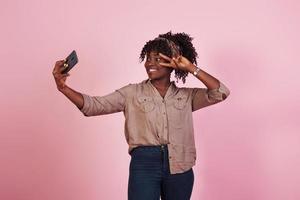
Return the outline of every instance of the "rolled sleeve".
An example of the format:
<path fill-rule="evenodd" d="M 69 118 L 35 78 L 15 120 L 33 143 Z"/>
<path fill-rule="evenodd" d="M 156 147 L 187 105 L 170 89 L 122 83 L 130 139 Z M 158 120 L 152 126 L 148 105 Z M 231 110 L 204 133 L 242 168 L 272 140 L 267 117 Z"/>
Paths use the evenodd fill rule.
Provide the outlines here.
<path fill-rule="evenodd" d="M 208 97 L 209 101 L 213 102 L 216 101 L 222 101 L 226 99 L 229 96 L 230 92 L 230 91 L 221 81 L 220 84 L 219 88 L 214 89 L 212 90 L 208 90 Z"/>
<path fill-rule="evenodd" d="M 83 114 L 85 116 L 92 116 L 108 114 L 124 111 L 125 106 L 126 102 L 126 95 L 128 86 L 124 86 L 123 88 L 118 89 L 111 93 L 104 96 L 92 96 L 82 93 L 83 98 L 84 102 L 83 106 L 80 110 Z"/>
<path fill-rule="evenodd" d="M 206 88 L 193 88 L 192 95 L 192 111 L 195 111 L 204 107 L 209 106 L 215 104 L 224 100 L 229 96 L 230 92 L 230 91 L 223 83 L 219 81 L 219 87 L 214 89 L 210 90 Z"/>

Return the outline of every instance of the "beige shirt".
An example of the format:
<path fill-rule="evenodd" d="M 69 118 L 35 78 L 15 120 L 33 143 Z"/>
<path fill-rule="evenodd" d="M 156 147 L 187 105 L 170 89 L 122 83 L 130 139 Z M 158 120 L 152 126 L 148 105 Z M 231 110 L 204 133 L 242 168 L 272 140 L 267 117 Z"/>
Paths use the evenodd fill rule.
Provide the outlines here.
<path fill-rule="evenodd" d="M 195 145 L 192 112 L 207 106 L 223 101 L 230 93 L 229 89 L 221 82 L 219 88 L 211 90 L 204 88 L 197 88 L 177 87 L 173 80 L 166 93 L 164 99 L 159 93 L 157 89 L 151 84 L 150 79 L 146 79 L 139 83 L 129 84 L 105 96 L 90 96 L 86 94 L 82 94 L 84 99 L 84 104 L 81 112 L 86 116 L 92 116 L 108 114 L 123 111 L 125 118 L 125 126 L 124 128 L 126 140 L 129 146 L 128 153 L 135 147 L 142 145 L 154 145 L 167 144 L 169 152 L 170 173 L 172 174 L 185 172 L 195 165 L 196 157 L 196 150 Z"/>

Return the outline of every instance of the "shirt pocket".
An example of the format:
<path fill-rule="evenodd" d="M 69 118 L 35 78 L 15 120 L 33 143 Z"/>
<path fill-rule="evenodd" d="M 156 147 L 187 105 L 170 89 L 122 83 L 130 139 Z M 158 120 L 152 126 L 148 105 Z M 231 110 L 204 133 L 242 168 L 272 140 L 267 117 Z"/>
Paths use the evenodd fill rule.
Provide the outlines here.
<path fill-rule="evenodd" d="M 138 102 L 138 107 L 144 112 L 149 112 L 153 110 L 155 106 L 154 103 L 153 97 L 145 96 L 140 96 L 137 98 Z"/>
<path fill-rule="evenodd" d="M 183 128 L 186 121 L 185 122 L 186 116 L 186 111 L 187 101 L 187 97 L 185 96 L 178 96 L 180 97 L 176 97 L 173 101 L 172 108 L 172 117 L 171 115 L 172 126 L 175 128 Z"/>
<path fill-rule="evenodd" d="M 187 104 L 187 97 L 183 96 L 179 96 L 181 97 L 176 97 L 174 103 L 175 104 L 173 104 L 176 109 L 180 110 L 184 109 Z"/>

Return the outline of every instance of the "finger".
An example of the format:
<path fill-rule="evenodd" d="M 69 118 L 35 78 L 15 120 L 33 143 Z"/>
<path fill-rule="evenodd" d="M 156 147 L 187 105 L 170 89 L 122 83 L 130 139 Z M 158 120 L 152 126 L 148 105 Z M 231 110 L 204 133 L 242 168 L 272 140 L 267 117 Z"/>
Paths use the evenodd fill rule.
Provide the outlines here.
<path fill-rule="evenodd" d="M 172 59 L 174 62 L 177 68 L 178 64 L 178 60 L 176 58 L 172 58 Z"/>
<path fill-rule="evenodd" d="M 58 74 L 58 68 L 59 67 L 55 66 L 52 72 L 52 73 L 54 76 L 57 72 Z"/>
<path fill-rule="evenodd" d="M 64 60 L 60 60 L 56 62 L 55 65 L 59 65 L 58 66 L 62 65 L 65 61 Z"/>
<path fill-rule="evenodd" d="M 172 61 L 173 60 L 178 62 L 180 60 L 180 56 L 176 57 L 172 57 Z"/>
<path fill-rule="evenodd" d="M 52 72 L 53 75 L 60 74 L 60 71 L 62 70 L 58 69 L 54 69 Z"/>
<path fill-rule="evenodd" d="M 70 75 L 64 74 L 62 74 L 60 78 L 68 77 Z"/>
<path fill-rule="evenodd" d="M 67 77 L 71 75 L 68 73 L 66 74 L 61 75 L 64 77 Z"/>
<path fill-rule="evenodd" d="M 159 53 L 159 56 L 171 62 L 172 59 L 165 55 L 161 53 Z"/>
<path fill-rule="evenodd" d="M 59 79 L 63 79 L 71 75 L 69 74 L 60 74 L 56 77 Z"/>
<path fill-rule="evenodd" d="M 59 80 L 65 77 L 67 77 L 67 75 L 65 74 L 57 73 L 55 74 L 54 75 L 55 79 L 58 79 Z"/>
<path fill-rule="evenodd" d="M 64 72 L 63 71 L 66 67 L 67 66 L 61 66 L 59 69 L 60 73 Z"/>
<path fill-rule="evenodd" d="M 53 75 L 55 79 L 56 77 L 56 79 L 60 77 L 61 74 L 57 72 L 54 72 Z"/>
<path fill-rule="evenodd" d="M 52 73 L 54 74 L 54 73 L 58 72 L 62 65 L 63 65 L 64 61 L 65 60 L 58 60 L 60 61 L 56 61 L 54 69 Z"/>

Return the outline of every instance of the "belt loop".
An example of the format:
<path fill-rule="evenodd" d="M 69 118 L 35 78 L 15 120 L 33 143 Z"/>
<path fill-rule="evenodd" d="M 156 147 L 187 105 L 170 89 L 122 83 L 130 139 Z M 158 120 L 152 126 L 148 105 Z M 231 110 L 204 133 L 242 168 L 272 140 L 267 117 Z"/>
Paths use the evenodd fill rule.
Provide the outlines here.
<path fill-rule="evenodd" d="M 165 144 L 161 144 L 160 147 L 162 151 L 167 150 L 166 147 L 167 149 L 167 145 Z"/>

